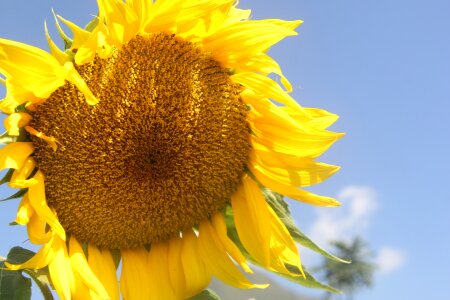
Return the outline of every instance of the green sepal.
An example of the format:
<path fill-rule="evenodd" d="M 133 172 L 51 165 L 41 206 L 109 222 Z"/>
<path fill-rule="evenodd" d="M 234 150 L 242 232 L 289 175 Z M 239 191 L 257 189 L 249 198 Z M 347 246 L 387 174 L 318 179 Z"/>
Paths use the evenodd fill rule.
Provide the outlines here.
<path fill-rule="evenodd" d="M 41 269 L 26 269 L 14 271 L 6 270 L 0 270 L 4 272 L 12 272 L 20 274 L 22 277 L 22 272 L 27 274 L 34 281 L 41 291 L 42 295 L 45 300 L 54 300 L 53 296 L 50 289 L 50 278 L 48 268 Z M 36 253 L 27 249 L 20 247 L 12 247 L 8 253 L 6 261 L 12 264 L 21 264 L 27 261 L 33 257 Z M 27 280 L 30 289 L 30 293 L 28 297 L 20 298 L 4 298 L 7 299 L 18 299 L 23 300 L 31 298 L 31 279 L 23 277 Z M 2 281 L 2 288 L 5 283 Z M 0 297 L 0 300 L 4 299 Z"/>
<path fill-rule="evenodd" d="M 345 260 L 334 255 L 325 250 L 319 246 L 315 243 L 308 237 L 296 226 L 289 209 L 288 203 L 284 200 L 282 195 L 272 192 L 266 188 L 263 192 L 266 200 L 269 204 L 274 210 L 277 215 L 284 224 L 290 233 L 294 240 L 303 246 L 331 260 L 342 263 L 350 263 L 350 261 Z"/>
<path fill-rule="evenodd" d="M 26 103 L 24 104 L 22 104 L 18 106 L 15 108 L 15 112 L 22 112 L 29 113 L 28 109 L 26 107 Z"/>
<path fill-rule="evenodd" d="M 84 29 L 87 31 L 91 32 L 97 27 L 99 20 L 98 15 L 96 16 L 86 25 Z"/>
<path fill-rule="evenodd" d="M 221 299 L 214 291 L 210 289 L 206 289 L 200 293 L 188 299 L 191 300 L 221 300 Z"/>
<path fill-rule="evenodd" d="M 19 190 L 19 191 L 8 197 L 3 199 L 0 199 L 0 202 L 2 202 L 14 199 L 19 198 L 25 195 L 28 190 L 28 188 L 23 188 Z"/>

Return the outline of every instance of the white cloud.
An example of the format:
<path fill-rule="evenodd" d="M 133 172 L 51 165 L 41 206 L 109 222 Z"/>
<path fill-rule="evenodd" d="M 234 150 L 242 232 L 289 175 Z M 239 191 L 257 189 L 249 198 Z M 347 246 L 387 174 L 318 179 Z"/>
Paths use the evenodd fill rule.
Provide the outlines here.
<path fill-rule="evenodd" d="M 385 274 L 393 272 L 397 270 L 403 266 L 406 261 L 406 255 L 401 251 L 387 246 L 383 246 L 380 250 L 375 262 L 377 264 L 378 270 L 380 274 Z"/>
<path fill-rule="evenodd" d="M 379 206 L 375 190 L 367 186 L 348 186 L 339 192 L 337 198 L 342 203 L 341 207 L 334 209 L 327 209 L 321 208 L 316 210 L 317 218 L 309 231 L 309 235 L 313 241 L 326 248 L 328 243 L 335 240 L 350 240 L 359 235 L 364 236 L 365 232 L 369 227 L 371 222 L 371 217 L 377 210 Z M 374 262 L 377 266 L 377 271 L 381 274 L 387 274 L 395 271 L 403 266 L 406 262 L 406 255 L 401 251 L 389 246 L 381 246 L 377 256 L 375 257 Z M 311 255 L 311 253 L 306 251 L 306 255 Z"/>
<path fill-rule="evenodd" d="M 325 245 L 328 241 L 347 239 L 362 234 L 369 225 L 370 217 L 378 208 L 375 191 L 371 187 L 363 186 L 349 186 L 340 191 L 337 198 L 342 202 L 342 206 L 336 209 L 326 209 L 322 208 L 317 210 L 318 217 L 312 226 L 310 233 L 312 239 L 320 244 Z"/>

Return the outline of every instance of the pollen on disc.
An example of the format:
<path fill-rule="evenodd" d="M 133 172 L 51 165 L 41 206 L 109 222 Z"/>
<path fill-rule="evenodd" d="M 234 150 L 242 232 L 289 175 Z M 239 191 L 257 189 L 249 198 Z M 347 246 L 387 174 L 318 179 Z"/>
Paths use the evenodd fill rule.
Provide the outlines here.
<path fill-rule="evenodd" d="M 45 186 L 48 205 L 53 208 L 65 230 L 81 241 L 112 249 L 136 247 L 167 239 L 184 229 L 192 227 L 224 207 L 241 182 L 250 147 L 247 108 L 240 98 L 240 87 L 231 81 L 229 72 L 209 55 L 193 44 L 171 35 L 161 33 L 148 36 L 136 36 L 107 59 L 96 58 L 93 62 L 76 67 L 100 102 L 93 106 L 87 104 L 83 95 L 71 82 L 56 90 L 33 114 L 32 127 L 56 138 L 59 146 L 56 152 L 39 138 L 31 137 L 36 149 L 34 155 L 38 165 L 45 175 Z"/>

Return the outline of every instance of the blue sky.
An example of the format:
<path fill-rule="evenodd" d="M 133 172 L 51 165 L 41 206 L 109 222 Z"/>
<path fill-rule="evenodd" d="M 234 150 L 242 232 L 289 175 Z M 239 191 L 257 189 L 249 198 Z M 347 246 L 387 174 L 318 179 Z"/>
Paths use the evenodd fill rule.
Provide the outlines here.
<path fill-rule="evenodd" d="M 304 19 L 305 23 L 299 29 L 299 36 L 289 38 L 273 48 L 270 53 L 278 60 L 295 88 L 293 95 L 303 106 L 324 108 L 341 116 L 333 130 L 347 132 L 346 137 L 338 142 L 322 157 L 323 161 L 342 166 L 342 170 L 326 182 L 310 189 L 318 193 L 341 197 L 344 206 L 336 209 L 316 208 L 291 201 L 295 216 L 301 228 L 325 243 L 328 237 L 345 238 L 360 234 L 369 242 L 383 268 L 377 274 L 374 288 L 357 295 L 359 300 L 398 299 L 441 299 L 450 293 L 450 241 L 447 233 L 450 228 L 450 195 L 448 171 L 450 167 L 450 62 L 450 0 L 419 1 L 415 0 L 308 0 L 240 0 L 241 8 L 252 8 L 254 18 Z M 0 5 L 0 37 L 17 40 L 41 47 L 46 47 L 43 31 L 43 19 L 52 24 L 51 8 L 71 20 L 85 24 L 96 11 L 94 0 L 27 1 L 3 1 Z M 11 246 L 22 243 L 26 238 L 23 228 L 7 228 L 6 224 L 13 219 L 16 202 L 1 203 L 0 215 L 2 239 L 0 254 L 4 255 Z M 304 259 L 308 266 L 318 259 L 305 252 Z M 301 293 L 311 293 L 302 288 Z"/>

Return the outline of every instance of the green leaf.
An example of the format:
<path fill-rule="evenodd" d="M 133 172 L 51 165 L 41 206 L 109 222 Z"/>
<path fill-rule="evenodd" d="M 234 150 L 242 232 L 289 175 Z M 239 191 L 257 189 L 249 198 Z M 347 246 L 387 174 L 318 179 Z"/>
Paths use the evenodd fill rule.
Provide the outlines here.
<path fill-rule="evenodd" d="M 308 237 L 296 226 L 294 221 L 291 215 L 288 204 L 284 200 L 282 195 L 272 192 L 266 189 L 263 192 L 267 201 L 271 206 L 282 221 L 290 233 L 294 240 L 303 246 L 329 259 L 342 263 L 351 263 L 348 261 L 340 258 L 330 253 L 319 246 L 315 243 Z"/>
<path fill-rule="evenodd" d="M 15 272 L 19 273 L 23 277 L 20 272 L 23 272 L 30 276 L 32 280 L 36 283 L 42 293 L 45 300 L 52 300 L 54 299 L 49 287 L 50 283 L 50 278 L 48 268 L 41 269 L 25 269 L 21 271 L 10 271 L 4 270 L 7 272 Z M 21 247 L 12 247 L 7 256 L 7 262 L 15 264 L 20 264 L 25 262 L 32 258 L 35 254 L 35 252 L 29 250 Z M 3 298 L 6 299 L 30 299 L 30 297 L 26 298 Z M 25 278 L 29 281 L 31 287 L 31 279 Z M 4 299 L 0 297 L 0 300 Z"/>
<path fill-rule="evenodd" d="M 15 271 L 5 270 L 4 260 L 0 264 L 0 300 L 26 300 L 31 299 L 31 279 L 24 277 L 20 271 Z"/>
<path fill-rule="evenodd" d="M 210 289 L 207 289 L 205 290 L 193 297 L 189 298 L 189 300 L 219 300 L 221 299 L 214 291 Z"/>
<path fill-rule="evenodd" d="M 25 300 L 31 298 L 31 280 L 23 276 L 21 271 L 15 271 L 5 270 L 4 261 L 0 261 L 0 300 Z M 16 252 L 13 247 L 8 255 L 7 260 L 9 262 L 18 262 L 29 257 L 28 253 L 20 251 Z"/>

